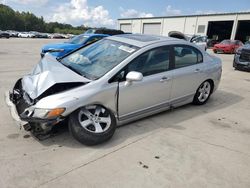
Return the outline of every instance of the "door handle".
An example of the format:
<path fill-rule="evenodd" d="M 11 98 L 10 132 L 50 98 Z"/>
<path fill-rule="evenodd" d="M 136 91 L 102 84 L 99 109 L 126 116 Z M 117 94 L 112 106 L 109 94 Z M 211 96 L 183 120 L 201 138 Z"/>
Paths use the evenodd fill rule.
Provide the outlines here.
<path fill-rule="evenodd" d="M 195 71 L 193 72 L 198 73 L 202 71 L 199 69 L 195 69 Z"/>
<path fill-rule="evenodd" d="M 161 82 L 165 82 L 171 80 L 171 79 L 172 78 L 168 77 L 165 76 L 161 78 L 160 81 Z"/>

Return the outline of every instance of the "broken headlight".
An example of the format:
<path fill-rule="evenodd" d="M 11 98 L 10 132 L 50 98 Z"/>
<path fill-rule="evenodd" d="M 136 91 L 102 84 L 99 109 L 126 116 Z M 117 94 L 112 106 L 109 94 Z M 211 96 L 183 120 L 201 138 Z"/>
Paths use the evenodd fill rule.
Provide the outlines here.
<path fill-rule="evenodd" d="M 30 108 L 26 110 L 25 110 L 24 114 L 29 117 L 44 119 L 48 119 L 55 118 L 61 115 L 66 109 L 64 108 L 47 109 L 38 108 Z"/>

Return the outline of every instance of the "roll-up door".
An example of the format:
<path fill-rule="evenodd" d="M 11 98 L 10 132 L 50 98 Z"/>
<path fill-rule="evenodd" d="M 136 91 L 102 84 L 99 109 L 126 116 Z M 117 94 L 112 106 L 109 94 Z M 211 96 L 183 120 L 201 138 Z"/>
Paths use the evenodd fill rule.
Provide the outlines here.
<path fill-rule="evenodd" d="M 126 33 L 132 33 L 132 25 L 130 24 L 120 24 L 120 30 L 121 30 Z"/>
<path fill-rule="evenodd" d="M 161 31 L 160 33 L 161 29 L 161 23 L 144 23 L 143 26 L 143 33 L 146 34 L 156 35 L 160 35 Z"/>

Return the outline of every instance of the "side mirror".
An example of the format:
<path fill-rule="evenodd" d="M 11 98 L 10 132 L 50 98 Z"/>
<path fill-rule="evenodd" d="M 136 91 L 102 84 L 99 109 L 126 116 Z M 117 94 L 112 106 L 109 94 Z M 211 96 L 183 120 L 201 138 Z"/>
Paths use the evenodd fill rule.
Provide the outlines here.
<path fill-rule="evenodd" d="M 126 86 L 127 86 L 131 85 L 133 81 L 140 81 L 144 78 L 143 77 L 142 73 L 134 71 L 132 71 L 128 73 L 126 77 L 125 87 Z"/>

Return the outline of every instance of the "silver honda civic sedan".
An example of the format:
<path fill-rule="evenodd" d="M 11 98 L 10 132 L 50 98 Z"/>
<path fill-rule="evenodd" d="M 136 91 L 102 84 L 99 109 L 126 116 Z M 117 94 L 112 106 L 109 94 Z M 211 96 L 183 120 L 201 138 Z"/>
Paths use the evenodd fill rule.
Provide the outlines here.
<path fill-rule="evenodd" d="M 75 139 L 86 145 L 93 145 L 101 143 L 111 138 L 117 126 L 157 113 L 189 103 L 200 105 L 205 104 L 211 95 L 217 88 L 220 81 L 222 69 L 221 60 L 207 53 L 194 44 L 177 39 L 166 37 L 132 34 L 126 34 L 109 37 L 79 49 L 59 59 L 55 58 L 48 54 L 37 64 L 31 73 L 18 80 L 9 94 L 8 98 L 20 120 L 28 123 L 23 125 L 25 130 L 30 131 L 39 138 L 49 135 L 53 127 L 63 120 L 68 122 L 69 130 Z"/>

